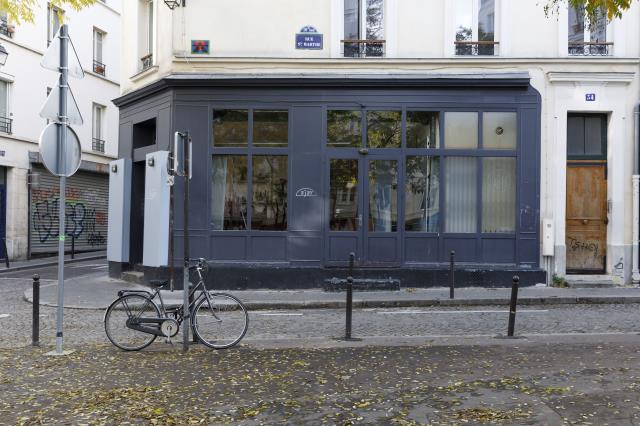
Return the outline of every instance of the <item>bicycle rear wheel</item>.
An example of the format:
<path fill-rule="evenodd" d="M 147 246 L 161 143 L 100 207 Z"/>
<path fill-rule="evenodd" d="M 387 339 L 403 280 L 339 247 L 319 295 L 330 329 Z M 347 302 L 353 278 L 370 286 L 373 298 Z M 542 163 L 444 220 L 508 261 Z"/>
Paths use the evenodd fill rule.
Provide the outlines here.
<path fill-rule="evenodd" d="M 194 331 L 199 340 L 207 346 L 216 349 L 223 349 L 231 347 L 238 343 L 244 336 L 248 328 L 249 317 L 246 308 L 239 299 L 229 294 L 221 293 L 209 293 L 210 302 L 206 297 L 201 298 L 194 310 Z"/>
<path fill-rule="evenodd" d="M 159 309 L 155 303 L 150 299 L 142 295 L 134 294 L 129 294 L 116 299 L 107 309 L 104 320 L 105 330 L 108 339 L 117 347 L 126 351 L 135 351 L 140 350 L 148 346 L 155 340 L 157 336 L 127 327 L 127 320 L 131 318 L 161 318 Z"/>

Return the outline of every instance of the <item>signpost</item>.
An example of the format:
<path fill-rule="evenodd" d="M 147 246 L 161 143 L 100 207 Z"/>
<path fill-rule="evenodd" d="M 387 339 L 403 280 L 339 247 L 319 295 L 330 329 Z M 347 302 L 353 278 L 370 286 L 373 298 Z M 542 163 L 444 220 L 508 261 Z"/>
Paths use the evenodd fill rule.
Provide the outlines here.
<path fill-rule="evenodd" d="M 68 81 L 69 76 L 83 78 L 84 74 L 74 49 L 73 63 L 69 64 L 69 45 L 73 49 L 68 33 L 68 28 L 65 24 L 60 27 L 59 33 L 49 47 L 43 58 L 41 64 L 44 68 L 51 69 L 60 73 L 58 86 L 51 93 L 40 114 L 43 117 L 54 121 L 43 130 L 39 140 L 41 157 L 46 168 L 53 174 L 59 177 L 59 227 L 58 250 L 58 296 L 56 338 L 56 349 L 47 355 L 64 355 L 72 352 L 63 350 L 64 265 L 65 245 L 65 236 L 66 178 L 72 176 L 79 168 L 81 161 L 81 149 L 79 139 L 73 130 L 69 127 L 69 123 L 82 124 L 82 118 L 74 98 L 71 94 L 72 106 L 68 108 L 68 94 L 71 93 Z M 58 112 L 53 111 L 56 102 L 58 106 Z"/>

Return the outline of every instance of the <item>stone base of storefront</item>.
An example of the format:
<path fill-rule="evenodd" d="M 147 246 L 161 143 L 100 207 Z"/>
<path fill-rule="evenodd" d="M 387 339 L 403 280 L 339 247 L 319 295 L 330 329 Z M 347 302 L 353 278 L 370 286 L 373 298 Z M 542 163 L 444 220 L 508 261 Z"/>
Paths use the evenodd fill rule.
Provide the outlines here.
<path fill-rule="evenodd" d="M 348 274 L 348 268 L 293 267 L 234 265 L 211 265 L 206 280 L 207 287 L 211 289 L 237 290 L 258 289 L 276 289 L 289 290 L 322 288 L 327 281 L 333 278 L 344 279 Z M 520 269 L 513 267 L 498 266 L 494 268 L 483 265 L 482 267 L 460 266 L 455 270 L 455 287 L 480 287 L 487 288 L 510 287 L 515 274 L 520 277 L 520 286 L 532 286 L 546 281 L 546 272 L 540 269 Z M 390 279 L 399 280 L 402 288 L 418 288 L 443 287 L 449 285 L 449 270 L 446 265 L 429 267 L 406 266 L 397 268 L 355 268 L 353 276 L 357 279 L 371 279 L 385 281 Z M 153 268 L 144 266 L 144 281 L 168 279 L 169 272 L 167 267 Z M 109 262 L 110 276 L 121 276 L 126 267 L 115 262 Z M 182 288 L 182 268 L 174 268 L 175 288 Z"/>

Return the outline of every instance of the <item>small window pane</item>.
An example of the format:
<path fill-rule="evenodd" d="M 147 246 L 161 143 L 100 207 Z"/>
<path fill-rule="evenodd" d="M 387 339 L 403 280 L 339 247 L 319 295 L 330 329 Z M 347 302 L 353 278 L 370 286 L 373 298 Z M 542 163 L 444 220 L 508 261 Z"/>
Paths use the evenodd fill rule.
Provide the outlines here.
<path fill-rule="evenodd" d="M 213 159 L 212 188 L 212 228 L 216 230 L 243 230 L 247 229 L 247 156 L 223 156 L 215 155 Z"/>
<path fill-rule="evenodd" d="M 398 173 L 397 161 L 389 160 L 375 160 L 369 162 L 369 211 L 368 230 L 374 232 L 397 232 L 397 177 Z"/>
<path fill-rule="evenodd" d="M 288 111 L 263 111 L 255 110 L 253 116 L 253 145 L 259 147 L 286 147 L 288 144 Z"/>
<path fill-rule="evenodd" d="M 358 220 L 357 222 L 358 210 L 357 194 L 358 188 L 358 160 L 342 159 L 331 159 L 330 162 L 330 230 L 335 231 L 356 231 L 358 228 Z"/>
<path fill-rule="evenodd" d="M 474 112 L 445 112 L 445 148 L 450 149 L 475 149 L 478 145 L 478 113 Z"/>
<path fill-rule="evenodd" d="M 439 221 L 440 216 L 439 207 L 439 195 L 440 161 L 439 157 L 413 156 L 409 156 L 406 160 L 405 206 L 405 230 L 417 232 L 439 232 Z"/>
<path fill-rule="evenodd" d="M 512 150 L 516 149 L 517 139 L 517 114 L 514 112 L 489 112 L 483 114 L 483 147 L 486 149 L 507 149 Z"/>
<path fill-rule="evenodd" d="M 213 113 L 213 138 L 214 146 L 221 147 L 246 147 L 248 138 L 248 110 L 215 110 Z"/>
<path fill-rule="evenodd" d="M 401 143 L 401 125 L 402 113 L 399 111 L 369 111 L 367 114 L 367 145 L 371 148 L 399 148 Z"/>
<path fill-rule="evenodd" d="M 595 156 L 604 155 L 606 150 L 605 149 L 603 135 L 603 121 L 602 116 L 585 116 L 584 121 L 585 126 L 584 131 L 585 140 L 584 147 L 584 154 L 586 155 Z"/>
<path fill-rule="evenodd" d="M 511 233 L 515 232 L 516 187 L 516 158 L 483 158 L 482 207 L 482 232 L 487 233 Z"/>
<path fill-rule="evenodd" d="M 253 172 L 252 205 L 252 229 L 257 230 L 266 230 L 279 231 L 287 229 L 287 211 L 288 177 L 287 156 L 263 156 L 261 155 L 252 157 Z"/>
<path fill-rule="evenodd" d="M 492 42 L 494 41 L 495 21 L 495 0 L 480 0 L 480 8 L 478 14 L 478 30 L 477 41 L 487 41 Z M 482 44 L 478 46 L 478 55 L 494 55 L 494 44 Z"/>
<path fill-rule="evenodd" d="M 439 148 L 439 122 L 438 113 L 434 112 L 418 111 L 408 111 L 406 115 L 407 125 L 407 131 L 406 142 L 408 148 Z"/>
<path fill-rule="evenodd" d="M 327 113 L 327 144 L 331 147 L 360 147 L 362 143 L 361 122 L 361 111 L 356 111 L 329 110 Z"/>
<path fill-rule="evenodd" d="M 475 233 L 477 228 L 477 163 L 476 158 L 470 157 L 450 157 L 446 159 L 445 188 L 445 210 L 446 220 L 445 231 L 452 233 Z"/>

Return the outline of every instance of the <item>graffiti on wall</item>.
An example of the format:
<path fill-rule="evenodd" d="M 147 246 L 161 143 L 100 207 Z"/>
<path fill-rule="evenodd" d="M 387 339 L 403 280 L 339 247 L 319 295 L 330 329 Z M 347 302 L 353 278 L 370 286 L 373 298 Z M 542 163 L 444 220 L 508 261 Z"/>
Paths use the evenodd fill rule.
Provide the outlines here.
<path fill-rule="evenodd" d="M 105 203 L 95 191 L 84 190 L 80 191 L 74 188 L 68 188 L 66 191 L 65 226 L 64 234 L 69 238 L 74 238 L 77 242 L 81 239 L 86 241 L 88 245 L 93 247 L 106 245 L 106 236 L 97 228 L 106 226 L 107 222 L 106 213 L 96 210 L 95 205 Z M 41 243 L 58 239 L 58 222 L 59 196 L 56 190 L 49 188 L 32 190 L 32 219 L 33 229 Z"/>

